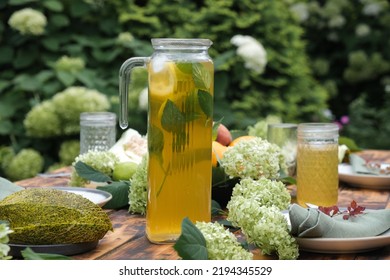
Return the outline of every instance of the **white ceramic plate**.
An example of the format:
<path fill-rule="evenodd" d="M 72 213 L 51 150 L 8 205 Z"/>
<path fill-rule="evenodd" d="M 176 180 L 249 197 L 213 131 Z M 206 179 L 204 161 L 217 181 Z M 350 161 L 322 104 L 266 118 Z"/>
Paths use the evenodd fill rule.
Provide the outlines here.
<path fill-rule="evenodd" d="M 338 168 L 339 172 L 339 180 L 344 182 L 352 186 L 363 188 L 378 189 L 390 189 L 390 175 L 376 175 L 356 174 L 354 173 L 351 166 L 348 164 L 339 164 Z"/>
<path fill-rule="evenodd" d="M 61 190 L 78 194 L 90 200 L 101 207 L 105 205 L 106 203 L 112 199 L 112 195 L 108 192 L 96 189 L 93 189 L 81 187 L 51 187 L 54 189 Z"/>
<path fill-rule="evenodd" d="M 296 238 L 299 245 L 300 250 L 319 253 L 351 253 L 364 252 L 374 250 L 386 246 L 390 246 L 390 230 L 387 230 L 386 232 L 380 235 L 372 237 L 350 238 Z"/>

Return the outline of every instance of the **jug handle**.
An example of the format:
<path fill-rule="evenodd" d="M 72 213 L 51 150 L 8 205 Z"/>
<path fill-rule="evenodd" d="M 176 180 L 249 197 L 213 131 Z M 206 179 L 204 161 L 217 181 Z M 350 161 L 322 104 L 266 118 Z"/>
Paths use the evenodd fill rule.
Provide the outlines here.
<path fill-rule="evenodd" d="M 150 58 L 148 57 L 134 57 L 126 60 L 122 65 L 119 71 L 119 95 L 120 101 L 119 120 L 119 124 L 122 129 L 126 129 L 128 126 L 128 96 L 129 86 L 131 82 L 131 72 L 134 67 L 146 67 L 147 64 Z"/>

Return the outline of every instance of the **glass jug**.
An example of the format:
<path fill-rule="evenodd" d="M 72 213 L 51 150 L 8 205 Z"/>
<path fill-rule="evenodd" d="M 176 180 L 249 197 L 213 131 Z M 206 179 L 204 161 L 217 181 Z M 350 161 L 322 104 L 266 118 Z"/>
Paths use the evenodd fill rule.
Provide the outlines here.
<path fill-rule="evenodd" d="M 200 221 L 209 222 L 211 217 L 212 141 L 213 109 L 214 81 L 214 68 L 212 60 L 208 54 L 208 49 L 212 43 L 209 39 L 151 39 L 154 51 L 151 57 L 136 57 L 126 60 L 121 67 L 119 74 L 120 78 L 120 113 L 119 120 L 121 128 L 126 128 L 128 124 L 127 108 L 128 104 L 128 91 L 131 71 L 135 67 L 146 67 L 148 71 L 148 126 L 147 130 L 148 150 L 148 195 L 146 217 L 146 236 L 152 243 L 161 243 L 174 242 L 180 236 L 182 220 L 187 217 L 193 222 Z"/>

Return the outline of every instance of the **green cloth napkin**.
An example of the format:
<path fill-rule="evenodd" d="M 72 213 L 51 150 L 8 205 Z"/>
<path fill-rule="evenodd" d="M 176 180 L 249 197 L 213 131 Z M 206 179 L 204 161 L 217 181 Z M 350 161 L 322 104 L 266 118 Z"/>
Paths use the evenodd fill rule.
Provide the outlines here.
<path fill-rule="evenodd" d="M 370 237 L 379 235 L 390 229 L 390 209 L 372 210 L 365 210 L 364 213 L 356 216 L 351 216 L 347 221 L 342 218 L 343 215 L 338 215 L 331 217 L 325 214 L 319 210 L 314 208 L 304 208 L 296 204 L 292 204 L 289 209 L 289 214 L 291 225 L 291 231 L 292 235 L 297 237 L 320 238 L 345 238 L 366 237 Z"/>
<path fill-rule="evenodd" d="M 354 173 L 360 174 L 379 175 L 383 175 L 381 174 L 380 174 L 379 170 L 376 170 L 367 168 L 366 163 L 366 161 L 361 157 L 355 154 L 350 154 L 350 156 L 349 157 L 351 166 Z"/>

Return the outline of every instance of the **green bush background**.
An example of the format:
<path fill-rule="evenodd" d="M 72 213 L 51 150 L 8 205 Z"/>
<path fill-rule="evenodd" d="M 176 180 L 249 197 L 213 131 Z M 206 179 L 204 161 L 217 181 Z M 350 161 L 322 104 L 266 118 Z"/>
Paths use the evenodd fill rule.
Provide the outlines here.
<path fill-rule="evenodd" d="M 173 0 L 169 1 L 157 0 L 142 1 L 128 0 L 40 0 L 6 0 L 0 2 L 0 158 L 3 167 L 23 149 L 32 149 L 40 153 L 44 159 L 43 170 L 69 164 L 78 152 L 70 143 L 76 143 L 79 137 L 78 133 L 45 138 L 28 135 L 23 123 L 26 116 L 34 107 L 72 86 L 81 86 L 99 91 L 109 98 L 111 106 L 109 111 L 118 112 L 118 72 L 122 63 L 129 57 L 151 55 L 150 37 L 202 37 L 211 39 L 214 43 L 209 52 L 215 63 L 215 119 L 221 119 L 230 129 L 244 129 L 270 115 L 278 115 L 284 122 L 334 121 L 345 115 L 350 116 L 350 123 L 343 128 L 342 133 L 354 139 L 361 147 L 374 148 L 390 148 L 390 124 L 386 121 L 390 114 L 390 45 L 389 33 L 390 9 L 386 1 L 362 0 L 356 5 L 356 1 L 240 0 L 210 1 Z M 236 47 L 229 41 L 236 34 L 249 35 L 257 39 L 267 51 L 268 63 L 263 74 L 257 75 L 244 67 L 244 62 L 236 53 Z M 8 21 L 13 13 L 28 6 L 43 13 L 48 20 L 44 34 L 39 36 L 23 35 L 9 26 Z M 135 83 L 129 94 L 129 125 L 142 133 L 146 133 L 146 113 L 138 104 L 138 95 L 147 85 L 146 72 L 140 70 L 134 73 Z M 86 64 L 78 69 L 59 69 L 55 63 L 63 56 L 80 59 Z M 374 15 L 367 15 L 363 13 L 369 4 L 378 4 L 381 10 Z M 356 30 L 363 23 L 370 28 L 369 35 L 356 36 Z M 121 35 L 131 35 L 128 40 L 120 40 Z M 302 18 L 302 11 L 306 11 L 308 16 Z M 4 175 L 4 168 L 0 169 L 0 175 Z M 328 109 L 333 114 L 324 114 Z M 122 132 L 118 127 L 118 138 Z"/>

